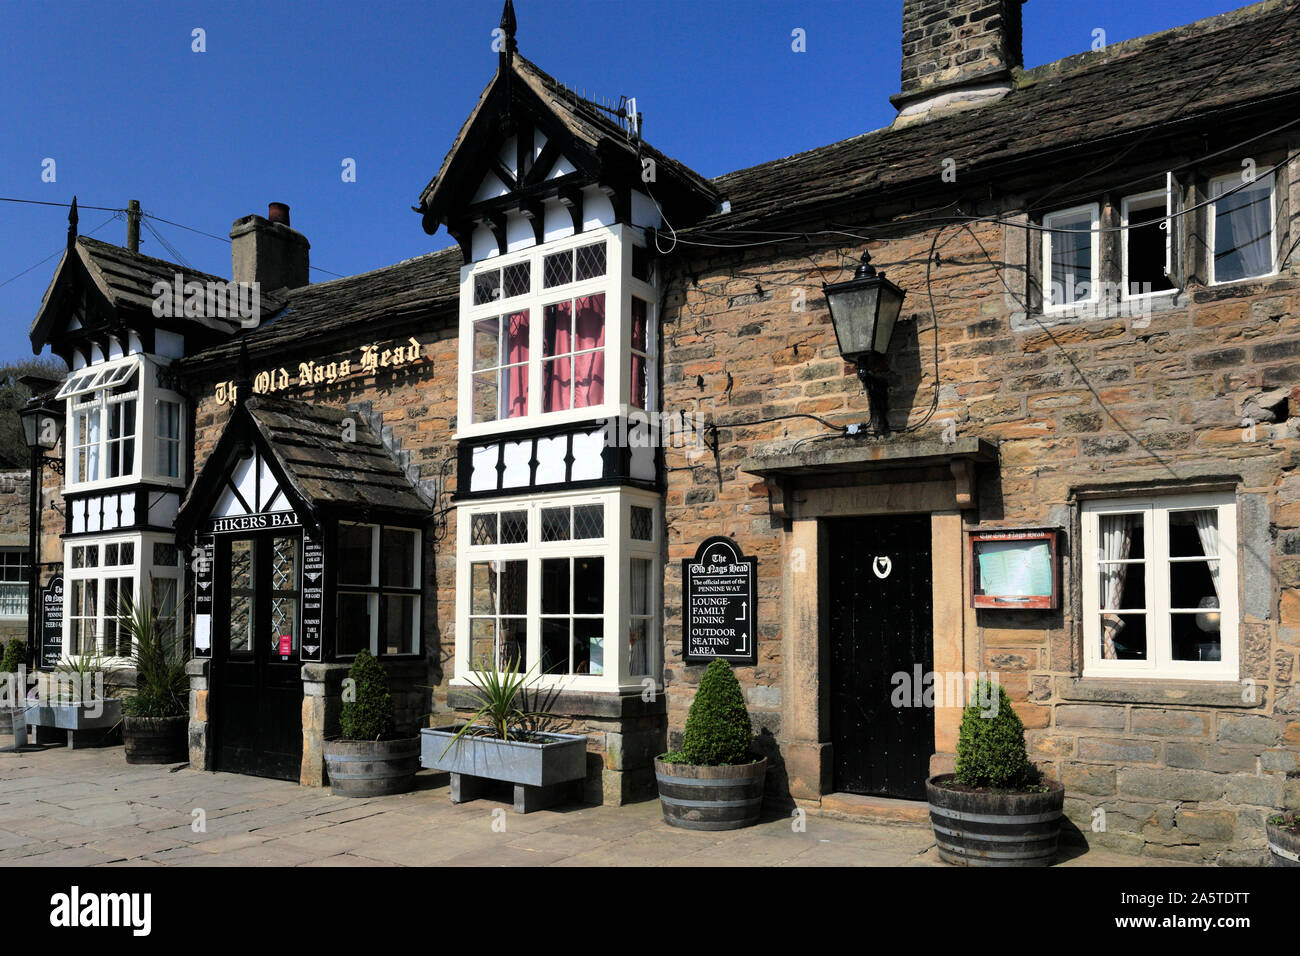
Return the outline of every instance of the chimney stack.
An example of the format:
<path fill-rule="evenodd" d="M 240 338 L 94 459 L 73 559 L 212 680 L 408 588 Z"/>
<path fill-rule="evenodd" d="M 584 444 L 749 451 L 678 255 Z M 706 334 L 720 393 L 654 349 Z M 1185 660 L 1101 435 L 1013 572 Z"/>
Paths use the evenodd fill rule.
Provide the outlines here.
<path fill-rule="evenodd" d="M 1021 0 L 904 0 L 902 47 L 901 91 L 890 100 L 900 110 L 894 125 L 904 125 L 980 106 L 999 98 L 1012 89 L 1012 70 L 1023 66 Z"/>
<path fill-rule="evenodd" d="M 246 283 L 258 282 L 263 293 L 281 289 L 302 287 L 309 283 L 309 242 L 303 235 L 290 227 L 290 210 L 287 204 L 274 202 L 269 204 L 267 218 L 251 214 L 235 221 L 230 232 L 232 243 L 232 271 L 234 281 Z"/>

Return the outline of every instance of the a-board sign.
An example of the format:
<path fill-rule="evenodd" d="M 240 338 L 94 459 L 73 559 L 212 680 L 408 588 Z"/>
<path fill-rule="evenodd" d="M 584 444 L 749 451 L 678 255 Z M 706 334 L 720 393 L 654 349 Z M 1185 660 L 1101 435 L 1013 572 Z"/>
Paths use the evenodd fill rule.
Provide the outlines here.
<path fill-rule="evenodd" d="M 1058 548 L 1059 529 L 1049 528 L 1007 529 L 984 532 L 970 532 L 971 601 L 974 608 L 1054 609 L 1059 607 L 1060 586 Z"/>
<path fill-rule="evenodd" d="M 757 558 L 744 556 L 737 544 L 729 538 L 718 536 L 705 540 L 698 548 L 694 558 L 682 560 L 683 588 L 683 659 L 689 663 L 706 663 L 715 658 L 722 658 L 734 665 L 757 665 Z"/>
<path fill-rule="evenodd" d="M 62 649 L 64 614 L 64 578 L 60 575 L 55 575 L 41 591 L 40 619 L 41 624 L 40 666 L 47 669 L 57 667 L 62 657 Z"/>

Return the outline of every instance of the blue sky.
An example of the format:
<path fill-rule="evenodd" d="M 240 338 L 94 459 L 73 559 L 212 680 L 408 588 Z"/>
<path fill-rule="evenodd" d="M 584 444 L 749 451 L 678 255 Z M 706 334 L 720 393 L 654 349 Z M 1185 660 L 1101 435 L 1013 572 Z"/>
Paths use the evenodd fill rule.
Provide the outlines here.
<path fill-rule="evenodd" d="M 500 18 L 499 0 L 164 3 L 0 0 L 0 197 L 122 208 L 132 198 L 157 216 L 221 237 L 234 219 L 281 201 L 291 204 L 293 225 L 309 238 L 312 264 L 339 275 L 365 271 L 451 244 L 444 232 L 427 237 L 411 209 L 496 66 L 490 33 Z M 895 113 L 887 98 L 898 89 L 902 0 L 635 0 L 516 0 L 520 52 L 574 88 L 596 97 L 637 96 L 647 140 L 709 177 L 888 125 Z M 1032 0 L 1024 7 L 1027 67 L 1090 49 L 1097 28 L 1113 43 L 1238 7 L 1232 0 Z M 13 277 L 63 247 L 67 209 L 0 202 L 0 362 L 30 357 L 27 331 L 58 260 L 56 256 L 18 278 Z M 196 268 L 223 276 L 230 273 L 229 244 L 158 223 L 160 234 Z M 125 244 L 125 223 L 119 219 L 93 232 L 98 239 Z M 86 209 L 81 212 L 81 231 L 89 233 L 113 214 Z M 171 254 L 146 230 L 140 251 L 170 260 Z M 344 158 L 356 160 L 356 183 L 344 183 L 340 174 Z M 807 52 L 792 52 L 791 33 L 805 30 Z M 192 52 L 192 30 L 205 30 L 206 52 Z M 41 181 L 45 159 L 54 159 L 55 182 Z"/>

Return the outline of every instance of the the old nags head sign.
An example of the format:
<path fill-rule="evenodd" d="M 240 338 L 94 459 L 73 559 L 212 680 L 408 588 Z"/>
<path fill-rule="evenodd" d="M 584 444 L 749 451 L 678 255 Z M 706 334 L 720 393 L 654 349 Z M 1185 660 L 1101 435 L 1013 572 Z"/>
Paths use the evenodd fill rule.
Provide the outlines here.
<path fill-rule="evenodd" d="M 683 659 L 689 663 L 706 663 L 715 658 L 722 658 L 735 665 L 756 665 L 757 558 L 743 556 L 738 544 L 728 538 L 719 536 L 707 539 L 698 548 L 694 558 L 682 560 L 684 615 L 683 638 Z"/>

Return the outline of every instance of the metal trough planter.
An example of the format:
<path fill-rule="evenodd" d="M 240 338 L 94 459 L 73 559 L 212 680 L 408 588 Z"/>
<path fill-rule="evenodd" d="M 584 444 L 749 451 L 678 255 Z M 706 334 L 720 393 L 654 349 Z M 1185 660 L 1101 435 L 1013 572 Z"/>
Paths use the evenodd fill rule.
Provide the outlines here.
<path fill-rule="evenodd" d="M 59 702 L 37 701 L 29 702 L 25 714 L 25 724 L 38 727 L 37 742 L 47 742 L 51 732 L 66 732 L 68 746 L 74 749 L 89 746 L 100 746 L 116 742 L 116 729 L 122 720 L 122 701 L 117 698 L 108 698 L 89 705 L 83 702 Z"/>
<path fill-rule="evenodd" d="M 552 733 L 539 733 L 532 736 L 544 738 L 545 742 L 509 740 L 486 736 L 463 736 L 448 748 L 459 727 L 421 729 L 421 764 L 424 768 L 532 787 L 548 787 L 586 778 L 586 736 Z"/>
<path fill-rule="evenodd" d="M 1052 865 L 1056 856 L 1065 790 L 1061 784 L 1047 780 L 1044 792 L 993 792 L 952 789 L 953 775 L 946 774 L 927 779 L 926 787 L 931 821 L 941 859 L 952 864 L 966 866 L 1006 866 L 1035 867 Z"/>
<path fill-rule="evenodd" d="M 420 738 L 411 737 L 390 740 L 368 741 L 337 740 L 324 742 L 324 758 L 333 795 L 351 797 L 368 797 L 404 793 L 414 788 L 415 775 L 419 770 Z"/>

